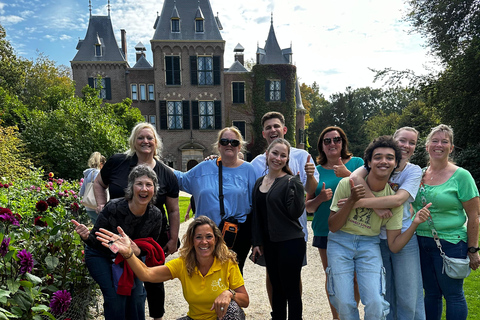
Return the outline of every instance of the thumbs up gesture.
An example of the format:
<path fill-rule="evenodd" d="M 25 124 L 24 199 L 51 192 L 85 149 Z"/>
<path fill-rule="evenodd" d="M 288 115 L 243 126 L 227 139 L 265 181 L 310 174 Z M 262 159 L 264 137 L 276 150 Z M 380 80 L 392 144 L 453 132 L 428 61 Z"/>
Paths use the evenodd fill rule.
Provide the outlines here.
<path fill-rule="evenodd" d="M 317 197 L 322 201 L 320 202 L 325 202 L 330 200 L 332 198 L 333 194 L 332 189 L 330 188 L 326 189 L 325 186 L 325 182 L 323 182 L 323 185 L 321 190 Z"/>
<path fill-rule="evenodd" d="M 351 172 L 348 170 L 343 162 L 341 157 L 339 157 L 337 162 L 334 164 L 333 168 L 334 172 L 337 177 L 346 177 L 350 176 Z"/>
<path fill-rule="evenodd" d="M 316 168 L 315 169 L 315 164 L 311 162 L 311 155 L 309 154 L 307 158 L 307 161 L 304 168 L 306 173 L 307 177 L 312 176 L 314 175 Z"/>
<path fill-rule="evenodd" d="M 351 189 L 351 193 L 350 198 L 355 202 L 362 198 L 364 198 L 365 194 L 365 190 L 364 186 L 360 184 L 356 186 L 355 187 L 353 179 L 349 179 Z"/>

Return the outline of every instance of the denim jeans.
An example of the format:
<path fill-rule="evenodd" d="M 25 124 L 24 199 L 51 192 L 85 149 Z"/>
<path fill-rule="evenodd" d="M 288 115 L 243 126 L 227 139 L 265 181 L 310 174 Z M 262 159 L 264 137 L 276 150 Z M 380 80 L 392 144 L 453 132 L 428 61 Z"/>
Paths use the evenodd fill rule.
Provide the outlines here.
<path fill-rule="evenodd" d="M 117 294 L 114 286 L 111 267 L 112 263 L 111 256 L 107 256 L 101 252 L 86 246 L 85 251 L 85 261 L 91 276 L 100 285 L 104 300 L 104 315 L 106 320 L 145 320 L 145 303 L 146 293 L 142 283 L 139 279 L 135 277 L 135 288 L 132 289 L 131 296 L 124 296 Z"/>
<path fill-rule="evenodd" d="M 388 240 L 380 240 L 380 247 L 384 266 L 386 273 L 386 299 L 390 304 L 390 312 L 387 317 L 387 320 L 425 320 L 425 311 L 421 272 L 419 250 L 416 235 L 413 235 L 409 242 L 405 246 L 404 248 L 397 253 L 392 253 L 388 247 Z"/>
<path fill-rule="evenodd" d="M 95 210 L 86 209 L 86 211 L 93 225 L 95 225 L 96 221 L 98 217 L 98 215 Z"/>
<path fill-rule="evenodd" d="M 350 234 L 342 231 L 338 231 L 334 233 L 330 232 L 328 236 L 327 253 L 328 260 L 327 275 L 327 287 L 330 298 L 330 301 L 337 311 L 341 320 L 356 320 L 360 319 L 353 288 L 354 273 L 356 273 L 361 300 L 364 305 L 365 320 L 379 320 L 386 319 L 386 316 L 389 312 L 389 305 L 385 298 L 385 271 L 382 265 L 382 260 L 379 245 L 380 240 L 378 236 L 365 236 Z"/>
<path fill-rule="evenodd" d="M 443 268 L 443 260 L 433 238 L 429 237 L 417 236 L 419 245 L 423 281 L 423 285 L 425 292 L 425 307 L 427 320 L 437 320 L 441 319 L 442 311 L 442 295 L 446 301 L 446 319 L 462 320 L 467 319 L 468 309 L 463 290 L 463 279 L 453 279 L 447 276 L 447 274 L 442 272 Z M 466 258 L 467 254 L 467 243 L 463 241 L 453 244 L 444 240 L 440 240 L 443 250 L 447 256 L 454 258 Z"/>

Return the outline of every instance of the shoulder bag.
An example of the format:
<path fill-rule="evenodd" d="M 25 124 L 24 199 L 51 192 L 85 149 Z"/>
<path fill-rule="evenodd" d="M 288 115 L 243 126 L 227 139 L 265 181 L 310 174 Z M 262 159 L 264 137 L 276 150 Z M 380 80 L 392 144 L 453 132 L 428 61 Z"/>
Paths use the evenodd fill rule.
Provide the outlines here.
<path fill-rule="evenodd" d="M 96 210 L 97 206 L 97 205 L 94 194 L 94 189 L 93 187 L 94 183 L 94 179 L 91 179 L 87 184 L 85 188 L 85 190 L 81 203 L 87 208 L 92 210 Z M 107 196 L 107 201 L 108 203 L 110 197 L 109 194 L 108 189 L 106 190 Z M 94 171 L 93 169 L 91 173 L 90 171 L 90 177 L 93 173 Z"/>

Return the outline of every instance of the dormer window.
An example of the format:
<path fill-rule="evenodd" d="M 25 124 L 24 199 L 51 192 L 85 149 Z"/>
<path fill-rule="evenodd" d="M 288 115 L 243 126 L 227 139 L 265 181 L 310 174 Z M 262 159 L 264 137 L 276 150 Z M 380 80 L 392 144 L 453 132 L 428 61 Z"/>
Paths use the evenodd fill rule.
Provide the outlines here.
<path fill-rule="evenodd" d="M 204 32 L 204 20 L 202 19 L 196 19 L 195 22 L 195 31 L 198 33 Z"/>
<path fill-rule="evenodd" d="M 102 42 L 97 32 L 95 47 L 95 56 L 97 57 L 101 57 L 102 55 Z"/>
<path fill-rule="evenodd" d="M 180 23 L 179 19 L 173 19 L 172 17 L 171 22 L 171 32 L 175 32 L 176 33 L 180 32 L 179 21 Z"/>
<path fill-rule="evenodd" d="M 101 57 L 102 55 L 102 49 L 100 44 L 96 44 L 95 47 L 95 56 L 97 57 Z"/>

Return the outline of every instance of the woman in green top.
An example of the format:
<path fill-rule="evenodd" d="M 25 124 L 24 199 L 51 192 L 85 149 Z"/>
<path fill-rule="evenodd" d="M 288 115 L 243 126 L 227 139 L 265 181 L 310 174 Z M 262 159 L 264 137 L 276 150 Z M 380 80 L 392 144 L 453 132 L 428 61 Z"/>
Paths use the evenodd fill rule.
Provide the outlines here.
<path fill-rule="evenodd" d="M 432 129 L 426 140 L 426 148 L 429 155 L 429 166 L 425 169 L 419 191 L 415 200 L 412 204 L 415 211 L 419 210 L 427 203 L 432 203 L 430 208 L 431 220 L 419 225 L 417 229 L 417 236 L 419 245 L 423 283 L 425 294 L 425 307 L 427 319 L 441 319 L 442 311 L 442 295 L 446 301 L 446 319 L 454 319 L 461 320 L 467 318 L 468 310 L 463 291 L 463 279 L 452 279 L 443 272 L 443 260 L 432 236 L 432 224 L 437 231 L 443 250 L 447 256 L 454 258 L 463 258 L 470 257 L 470 267 L 476 270 L 480 264 L 480 258 L 478 254 L 478 231 L 480 208 L 479 193 L 471 174 L 466 170 L 457 166 L 448 159 L 454 147 L 453 140 L 453 132 L 451 127 L 442 124 Z"/>
<path fill-rule="evenodd" d="M 330 214 L 330 207 L 332 197 L 340 180 L 344 177 L 348 177 L 356 169 L 364 164 L 363 159 L 352 156 L 348 149 L 348 140 L 344 131 L 338 127 L 331 126 L 324 129 L 320 135 L 317 145 L 319 153 L 317 160 L 319 164 L 317 168 L 320 178 L 314 197 L 307 195 L 306 208 L 307 212 L 314 212 L 314 218 L 312 224 L 312 228 L 314 232 L 313 246 L 318 248 L 324 270 L 328 267 L 327 255 L 327 237 L 329 232 L 328 225 L 328 218 Z M 338 319 L 338 313 L 330 303 L 333 319 Z M 358 286 L 355 286 L 355 290 L 357 301 L 359 301 Z"/>

